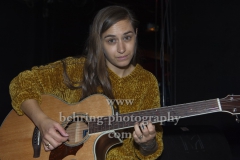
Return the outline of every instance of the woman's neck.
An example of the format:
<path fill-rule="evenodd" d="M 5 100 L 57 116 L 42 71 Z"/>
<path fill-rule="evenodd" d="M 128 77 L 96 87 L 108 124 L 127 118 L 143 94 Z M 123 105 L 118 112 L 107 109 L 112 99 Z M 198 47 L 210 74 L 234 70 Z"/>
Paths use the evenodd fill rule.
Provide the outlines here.
<path fill-rule="evenodd" d="M 130 65 L 124 68 L 116 68 L 112 69 L 110 68 L 113 72 L 121 78 L 128 76 L 130 73 L 131 75 L 131 73 L 134 69 L 136 67 L 131 64 L 128 64 Z"/>

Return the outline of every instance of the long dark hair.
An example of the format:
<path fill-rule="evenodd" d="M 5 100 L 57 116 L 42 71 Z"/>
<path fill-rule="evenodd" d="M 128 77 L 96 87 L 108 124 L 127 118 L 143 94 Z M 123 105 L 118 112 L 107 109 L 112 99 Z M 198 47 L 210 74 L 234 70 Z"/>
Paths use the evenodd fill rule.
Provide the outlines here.
<path fill-rule="evenodd" d="M 82 95 L 81 99 L 91 95 L 97 92 L 97 88 L 100 87 L 102 88 L 104 94 L 110 98 L 114 98 L 108 73 L 102 46 L 101 37 L 104 32 L 108 30 L 111 26 L 120 21 L 128 19 L 131 23 L 136 33 L 138 23 L 134 15 L 128 8 L 120 6 L 109 6 L 100 10 L 96 15 L 93 21 L 88 39 L 87 38 L 87 43 L 85 51 L 86 55 L 86 60 L 84 66 L 83 78 L 82 82 L 79 82 L 79 87 L 74 87 L 66 73 L 66 65 L 64 65 L 65 71 L 64 76 L 66 84 L 71 88 L 77 88 L 82 87 Z M 135 43 L 135 53 L 131 62 L 134 66 L 136 62 L 136 49 L 137 45 Z"/>

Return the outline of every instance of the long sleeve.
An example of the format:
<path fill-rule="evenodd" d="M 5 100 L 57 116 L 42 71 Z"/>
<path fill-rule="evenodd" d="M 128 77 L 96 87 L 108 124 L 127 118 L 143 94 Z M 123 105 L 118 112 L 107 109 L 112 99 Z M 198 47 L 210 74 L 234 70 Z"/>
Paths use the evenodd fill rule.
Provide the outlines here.
<path fill-rule="evenodd" d="M 144 98 L 146 103 L 142 109 L 143 110 L 160 107 L 160 100 L 159 89 L 157 81 L 154 77 L 155 80 L 152 81 L 153 85 L 152 83 L 151 87 L 148 87 L 148 91 L 146 93 L 147 97 Z M 162 137 L 163 131 L 161 126 L 160 123 L 156 123 L 155 126 L 155 128 L 157 132 L 156 136 L 156 140 L 158 145 L 158 150 L 153 154 L 147 156 L 143 156 L 137 147 L 136 149 L 135 147 L 135 152 L 138 158 L 141 159 L 147 160 L 151 160 L 155 159 L 161 155 L 163 150 L 163 144 Z"/>
<path fill-rule="evenodd" d="M 139 65 L 137 65 L 132 73 L 126 77 L 120 78 L 109 69 L 109 73 L 111 80 L 113 90 L 116 101 L 119 100 L 122 102 L 125 100 L 131 100 L 132 102 L 130 105 L 125 103 L 119 104 L 120 113 L 126 113 L 149 109 L 156 108 L 160 107 L 160 96 L 158 84 L 155 76 L 151 73 L 145 70 Z M 162 133 L 163 133 L 162 128 L 159 123 L 155 124 L 157 133 L 156 137 L 158 145 L 158 150 L 152 154 L 147 156 L 143 156 L 140 152 L 138 148 L 134 143 L 133 137 L 125 138 L 123 140 L 123 145 L 119 145 L 111 149 L 108 154 L 107 159 L 110 160 L 138 159 L 143 159 L 150 160 L 157 159 L 161 154 L 163 150 Z M 124 131 L 125 132 L 132 133 L 134 128 L 130 128 Z"/>
<path fill-rule="evenodd" d="M 16 112 L 20 115 L 24 114 L 22 110 L 20 109 L 21 103 L 28 99 L 33 99 L 37 100 L 40 105 L 41 101 L 41 95 L 46 94 L 52 94 L 57 96 L 68 102 L 75 102 L 79 100 L 80 96 L 80 90 L 71 90 L 65 85 L 63 77 L 63 66 L 61 61 L 57 61 L 46 65 L 37 67 L 37 66 L 33 67 L 31 70 L 27 70 L 22 72 L 11 81 L 9 88 L 10 95 L 12 100 L 12 106 Z M 82 73 L 82 67 L 85 59 L 78 59 L 68 57 L 70 58 L 66 58 L 66 62 L 68 67 L 67 71 L 70 77 L 75 81 L 79 81 Z"/>

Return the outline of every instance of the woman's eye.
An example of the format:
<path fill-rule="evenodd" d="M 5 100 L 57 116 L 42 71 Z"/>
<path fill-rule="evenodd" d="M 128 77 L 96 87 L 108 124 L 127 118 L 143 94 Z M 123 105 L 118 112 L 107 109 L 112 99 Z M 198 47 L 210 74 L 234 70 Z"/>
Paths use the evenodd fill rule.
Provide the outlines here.
<path fill-rule="evenodd" d="M 111 43 L 109 44 L 114 43 L 117 41 L 115 39 L 111 39 L 107 41 L 109 42 L 107 43 Z"/>
<path fill-rule="evenodd" d="M 131 40 L 131 36 L 128 36 L 123 39 L 126 41 L 127 41 Z"/>

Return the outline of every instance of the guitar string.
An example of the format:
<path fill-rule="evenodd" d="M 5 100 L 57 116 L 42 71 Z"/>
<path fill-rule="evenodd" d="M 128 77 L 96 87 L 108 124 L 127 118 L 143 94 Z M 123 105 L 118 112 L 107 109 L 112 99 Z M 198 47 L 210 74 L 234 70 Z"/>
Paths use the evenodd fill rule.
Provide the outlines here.
<path fill-rule="evenodd" d="M 169 107 L 172 107 L 172 112 L 175 111 L 173 107 L 181 107 L 181 111 L 176 112 L 180 115 L 183 113 L 187 113 L 191 115 L 193 114 L 191 113 L 196 113 L 196 114 L 200 113 L 204 114 L 209 113 L 220 111 L 216 99 L 213 100 L 209 100 L 205 101 L 196 102 L 185 104 L 172 106 L 166 107 L 161 108 L 161 114 L 164 115 L 169 112 Z M 127 114 L 123 114 L 119 116 L 132 116 L 130 115 L 139 116 L 145 116 L 145 114 L 140 112 L 138 112 Z M 105 130 L 106 128 L 105 126 L 101 125 L 96 125 L 99 127 L 95 127 L 95 130 L 100 131 Z M 220 100 L 222 105 L 226 102 L 238 101 L 239 98 L 236 98 L 232 100 L 225 100 L 227 99 L 222 100 L 222 99 Z M 106 116 L 103 120 L 102 118 L 103 124 L 107 125 L 106 124 L 106 120 L 108 122 L 109 120 Z M 135 122 L 131 123 L 126 123 L 124 124 L 128 126 L 134 124 Z M 154 112 L 160 109 L 152 109 L 154 110 L 150 110 L 150 112 Z M 110 126 L 115 126 L 117 125 L 108 125 L 109 127 L 107 128 L 110 128 Z M 164 108 L 167 108 L 165 112 L 164 109 Z M 95 122 L 92 124 L 96 124 Z M 125 123 L 120 122 L 123 124 Z M 114 127 L 113 128 L 110 129 L 114 129 Z M 206 111 L 204 112 L 201 111 Z M 115 116 L 114 114 L 113 116 Z"/>
<path fill-rule="evenodd" d="M 181 111 L 177 113 L 187 113 L 183 111 L 189 111 L 189 106 L 192 107 L 193 104 L 195 109 L 196 108 L 199 110 L 194 110 L 194 111 L 192 110 L 189 112 L 193 113 L 197 113 L 202 111 L 203 109 L 206 110 L 206 105 L 202 105 L 202 103 L 206 103 L 206 101 L 200 101 L 202 102 L 197 102 L 186 104 L 183 106 L 179 105 L 171 106 L 172 107 L 181 106 Z M 97 125 L 99 126 L 94 128 L 96 132 L 102 131 L 105 130 L 105 127 L 103 127 L 99 125 Z M 214 108 L 208 107 L 208 112 L 205 113 L 209 113 L 209 110 L 209 109 L 212 110 L 210 113 L 213 112 L 219 111 L 218 107 L 212 107 Z M 215 99 L 214 103 L 212 100 L 207 100 L 211 103 L 207 102 L 209 106 L 210 104 L 215 106 L 217 105 L 217 101 Z M 163 107 L 164 108 L 160 108 L 161 110 L 161 114 L 165 113 L 166 114 L 166 112 L 164 112 L 164 109 L 167 108 L 167 112 L 169 112 L 169 107 Z M 140 112 L 142 111 L 133 113 L 135 116 L 139 116 L 140 114 L 140 116 L 145 115 Z M 127 116 L 130 114 L 122 114 L 124 115 L 119 115 L 122 116 Z M 155 109 L 156 110 L 151 110 L 149 111 L 153 111 L 158 110 L 159 112 L 159 109 Z M 124 124 L 128 126 L 129 124 L 129 122 Z M 130 125 L 134 124 L 136 122 L 131 123 L 130 121 L 131 124 Z M 119 122 L 122 124 L 123 124 L 125 123 Z M 117 125 L 113 125 L 111 126 L 115 126 Z M 200 109 L 199 107 L 200 105 Z M 108 120 L 107 118 L 106 120 Z"/>

